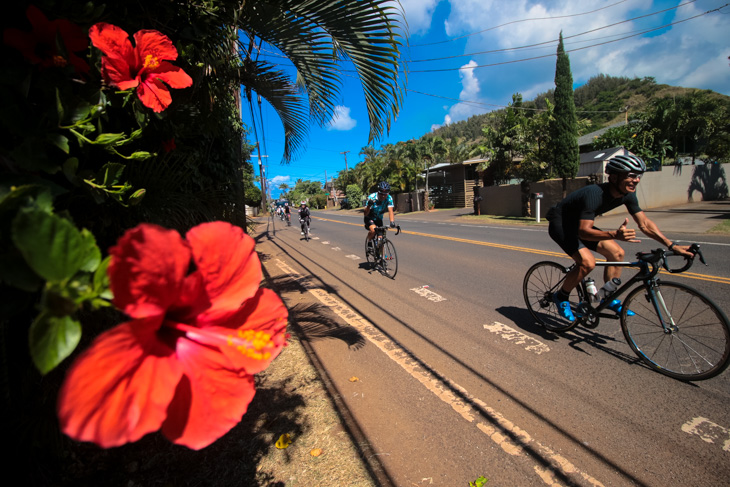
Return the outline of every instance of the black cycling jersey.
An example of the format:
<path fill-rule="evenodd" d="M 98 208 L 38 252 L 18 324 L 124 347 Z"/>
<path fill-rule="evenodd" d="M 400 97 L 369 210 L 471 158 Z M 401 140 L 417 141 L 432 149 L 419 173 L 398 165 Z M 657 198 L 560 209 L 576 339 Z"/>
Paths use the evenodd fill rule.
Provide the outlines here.
<path fill-rule="evenodd" d="M 306 218 L 310 217 L 310 211 L 308 207 L 303 207 L 305 208 L 299 208 L 299 217 L 302 218 Z"/>
<path fill-rule="evenodd" d="M 631 215 L 642 211 L 635 193 L 631 193 L 615 198 L 610 194 L 610 182 L 597 185 L 589 185 L 570 194 L 548 213 L 548 217 L 550 221 L 549 232 L 552 239 L 569 255 L 573 255 L 579 248 L 586 247 L 595 251 L 598 245 L 598 241 L 583 241 L 578 236 L 580 220 L 595 220 L 596 216 L 601 215 L 624 204 Z"/>

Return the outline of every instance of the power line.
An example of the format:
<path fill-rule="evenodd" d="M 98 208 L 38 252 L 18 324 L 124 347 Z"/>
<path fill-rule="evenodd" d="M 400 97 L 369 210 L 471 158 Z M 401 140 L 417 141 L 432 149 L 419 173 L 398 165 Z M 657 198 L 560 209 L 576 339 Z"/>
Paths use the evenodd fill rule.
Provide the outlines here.
<path fill-rule="evenodd" d="M 472 36 L 488 31 L 497 29 L 509 25 L 524 22 L 539 20 L 546 20 L 568 18 L 586 15 L 600 11 L 614 6 L 623 3 L 628 0 L 623 0 L 601 8 L 586 12 L 561 16 L 544 17 L 540 18 L 523 19 L 512 21 L 472 33 L 437 42 L 420 44 L 412 44 L 411 47 L 420 47 L 446 43 L 455 41 L 464 38 Z"/>
<path fill-rule="evenodd" d="M 438 61 L 442 60 L 486 54 L 513 51 L 552 44 L 558 41 L 558 39 L 555 39 L 529 45 L 470 53 L 436 58 L 409 60 L 409 63 Z M 629 19 L 624 20 L 603 26 L 580 33 L 562 38 L 565 40 L 577 37 L 613 27 L 626 23 L 664 13 L 696 2 L 698 0 L 691 0 L 673 7 Z"/>
<path fill-rule="evenodd" d="M 664 29 L 668 27 L 686 22 L 706 15 L 720 10 L 730 5 L 729 3 L 722 6 L 688 18 L 643 31 L 616 39 L 608 41 L 565 51 L 566 53 L 579 51 L 624 40 L 630 38 Z M 409 74 L 414 73 L 428 73 L 437 72 L 456 71 L 464 69 L 472 69 L 497 66 L 522 62 L 551 57 L 556 57 L 555 53 L 550 54 L 496 63 L 471 66 L 468 65 L 456 68 L 442 68 L 423 70 L 409 70 Z"/>

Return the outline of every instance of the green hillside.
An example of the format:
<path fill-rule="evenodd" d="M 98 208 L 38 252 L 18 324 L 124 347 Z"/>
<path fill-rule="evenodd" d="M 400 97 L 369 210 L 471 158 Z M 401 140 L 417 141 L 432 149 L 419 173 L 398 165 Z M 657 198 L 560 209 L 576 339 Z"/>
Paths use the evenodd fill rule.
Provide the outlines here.
<path fill-rule="evenodd" d="M 591 78 L 583 85 L 575 89 L 574 94 L 576 109 L 579 117 L 582 121 L 580 135 L 592 132 L 625 119 L 632 117 L 632 113 L 642 112 L 647 108 L 652 100 L 672 96 L 685 95 L 699 90 L 691 88 L 676 87 L 664 84 L 657 84 L 654 78 L 635 78 L 617 77 L 601 74 Z M 439 136 L 445 139 L 454 138 L 462 138 L 466 141 L 480 140 L 482 134 L 481 127 L 490 123 L 489 120 L 494 118 L 493 113 L 484 113 L 437 129 L 429 135 Z M 546 108 L 546 98 L 553 102 L 553 89 L 546 93 L 540 94 L 534 100 L 522 102 L 525 108 Z M 730 103 L 730 97 L 708 90 L 701 90 L 713 97 Z M 625 111 L 628 106 L 628 118 Z"/>

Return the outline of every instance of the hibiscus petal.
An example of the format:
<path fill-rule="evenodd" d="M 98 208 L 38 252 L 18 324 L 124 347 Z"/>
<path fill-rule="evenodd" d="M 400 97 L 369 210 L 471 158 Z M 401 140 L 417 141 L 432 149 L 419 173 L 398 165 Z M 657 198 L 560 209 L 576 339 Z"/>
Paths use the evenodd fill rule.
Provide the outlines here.
<path fill-rule="evenodd" d="M 196 226 L 185 235 L 190 244 L 196 265 L 206 284 L 207 292 L 212 304 L 211 308 L 198 317 L 198 325 L 216 324 L 237 312 L 245 300 L 251 298 L 258 290 L 262 275 L 259 259 L 254 251 L 255 241 L 244 233 L 242 229 L 225 222 L 211 222 Z"/>
<path fill-rule="evenodd" d="M 244 369 L 248 374 L 253 374 L 263 371 L 278 355 L 285 344 L 288 311 L 277 294 L 268 289 L 261 288 L 253 298 L 248 300 L 242 308 L 222 326 L 228 326 L 222 332 L 226 329 L 231 337 L 230 345 L 221 347 L 221 351 L 229 358 L 236 368 Z M 235 338 L 246 340 L 256 346 L 245 348 L 239 348 Z M 235 330 L 230 329 L 233 323 L 238 323 Z"/>
<path fill-rule="evenodd" d="M 139 59 L 143 60 L 148 56 L 152 56 L 160 61 L 165 60 L 174 60 L 178 58 L 178 53 L 170 38 L 155 30 L 141 30 L 134 34 L 134 38 L 137 51 L 139 55 Z"/>
<path fill-rule="evenodd" d="M 175 360 L 174 349 L 158 339 L 155 331 L 159 326 L 159 319 L 148 319 L 124 323 L 100 335 L 92 344 L 74 363 L 69 371 L 59 394 L 58 413 L 61 428 L 64 433 L 77 441 L 89 441 L 106 448 L 136 441 L 146 434 L 158 430 L 167 416 L 167 407 L 172 399 L 183 372 L 183 367 Z"/>
<path fill-rule="evenodd" d="M 165 61 L 163 61 L 158 68 L 150 72 L 147 76 L 158 79 L 168 84 L 171 88 L 178 89 L 186 88 L 191 86 L 193 82 L 192 78 L 181 68 L 173 65 Z"/>
<path fill-rule="evenodd" d="M 255 393 L 253 377 L 244 373 L 239 374 L 230 369 L 230 362 L 218 349 L 197 343 L 191 340 L 181 339 L 177 343 L 177 355 L 185 371 L 167 412 L 167 418 L 162 426 L 162 433 L 173 442 L 196 450 L 206 447 L 225 434 L 240 421 Z"/>
<path fill-rule="evenodd" d="M 134 50 L 126 32 L 120 28 L 114 25 L 105 23 L 97 23 L 90 28 L 89 32 L 89 36 L 93 45 L 102 51 L 104 55 L 102 62 L 102 71 L 105 79 L 112 84 L 116 86 L 121 82 L 132 80 L 136 75 L 138 68 Z"/>
<path fill-rule="evenodd" d="M 116 306 L 130 316 L 137 318 L 149 316 L 162 315 L 176 300 L 180 293 L 190 262 L 190 250 L 176 231 L 149 224 L 142 224 L 126 232 L 110 250 L 112 257 L 108 272 Z"/>
<path fill-rule="evenodd" d="M 172 98 L 168 89 L 162 82 L 156 79 L 147 77 L 137 88 L 137 93 L 140 100 L 144 105 L 158 113 L 163 111 L 172 103 Z"/>

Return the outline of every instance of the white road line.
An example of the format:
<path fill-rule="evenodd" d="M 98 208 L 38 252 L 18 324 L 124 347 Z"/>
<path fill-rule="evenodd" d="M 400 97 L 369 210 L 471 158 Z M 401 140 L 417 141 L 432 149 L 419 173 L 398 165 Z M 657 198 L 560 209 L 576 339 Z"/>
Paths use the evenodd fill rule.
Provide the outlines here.
<path fill-rule="evenodd" d="M 681 430 L 687 433 L 699 436 L 705 442 L 713 444 L 721 444 L 724 451 L 730 451 L 730 430 L 714 423 L 708 419 L 703 417 L 697 417 L 682 425 Z"/>
<path fill-rule="evenodd" d="M 329 241 L 322 241 L 322 244 L 327 245 L 331 244 L 330 243 Z"/>
<path fill-rule="evenodd" d="M 497 335 L 506 340 L 511 341 L 518 345 L 525 345 L 524 349 L 539 355 L 550 351 L 550 348 L 546 344 L 506 325 L 495 321 L 492 325 L 485 324 L 483 328 Z"/>
<path fill-rule="evenodd" d="M 359 260 L 360 258 L 359 256 L 352 254 L 344 256 L 349 259 L 355 260 Z"/>
<path fill-rule="evenodd" d="M 602 483 L 585 472 L 581 471 L 566 458 L 533 438 L 526 432 L 483 401 L 471 395 L 466 389 L 447 379 L 430 372 L 424 364 L 383 334 L 369 322 L 325 290 L 317 287 L 306 280 L 281 259 L 277 259 L 278 267 L 296 281 L 339 317 L 359 332 L 382 352 L 438 398 L 449 406 L 459 415 L 486 435 L 505 452 L 514 456 L 524 455 L 525 446 L 538 453 L 544 461 L 549 463 L 551 468 L 569 475 L 579 475 L 590 485 L 596 487 L 603 487 Z M 557 484 L 544 465 L 535 465 L 535 473 L 547 485 L 553 486 Z M 501 431 L 507 431 L 510 436 L 519 439 L 517 444 Z M 482 420 L 483 415 L 489 418 L 488 423 Z M 493 427 L 490 423 L 499 424 L 500 429 Z M 477 404 L 478 409 L 472 405 Z"/>
<path fill-rule="evenodd" d="M 447 299 L 428 289 L 428 286 L 421 286 L 423 287 L 412 288 L 411 291 L 413 291 L 417 294 L 428 299 L 429 300 L 435 302 L 439 302 L 444 301 Z"/>
<path fill-rule="evenodd" d="M 332 247 L 332 250 L 335 251 L 339 251 L 342 249 L 338 247 Z"/>

